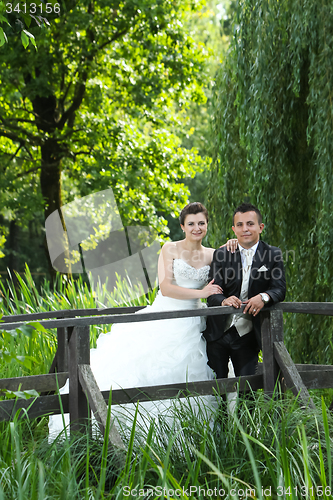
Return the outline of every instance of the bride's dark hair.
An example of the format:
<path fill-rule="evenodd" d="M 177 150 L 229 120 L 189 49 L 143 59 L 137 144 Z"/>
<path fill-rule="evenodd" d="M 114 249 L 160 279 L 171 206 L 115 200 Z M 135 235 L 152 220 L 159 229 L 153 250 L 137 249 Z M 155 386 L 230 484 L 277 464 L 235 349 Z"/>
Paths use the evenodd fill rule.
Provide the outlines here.
<path fill-rule="evenodd" d="M 187 215 L 192 214 L 203 213 L 205 216 L 207 223 L 208 221 L 208 212 L 205 206 L 199 202 L 194 202 L 185 206 L 182 210 L 180 214 L 179 219 L 181 225 L 184 225 L 185 219 Z"/>

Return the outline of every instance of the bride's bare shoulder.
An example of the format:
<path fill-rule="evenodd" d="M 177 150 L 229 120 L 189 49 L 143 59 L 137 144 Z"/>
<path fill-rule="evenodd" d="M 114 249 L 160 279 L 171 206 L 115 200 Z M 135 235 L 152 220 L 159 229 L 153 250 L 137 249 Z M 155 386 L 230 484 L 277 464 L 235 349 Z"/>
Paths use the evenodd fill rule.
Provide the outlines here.
<path fill-rule="evenodd" d="M 177 244 L 180 242 L 176 241 L 174 242 L 170 241 L 164 244 L 162 248 L 162 253 L 165 257 L 176 258 L 177 258 L 179 249 Z"/>
<path fill-rule="evenodd" d="M 212 248 L 205 247 L 205 255 L 207 263 L 209 263 L 210 264 L 213 258 L 213 255 L 215 250 L 216 249 Z"/>

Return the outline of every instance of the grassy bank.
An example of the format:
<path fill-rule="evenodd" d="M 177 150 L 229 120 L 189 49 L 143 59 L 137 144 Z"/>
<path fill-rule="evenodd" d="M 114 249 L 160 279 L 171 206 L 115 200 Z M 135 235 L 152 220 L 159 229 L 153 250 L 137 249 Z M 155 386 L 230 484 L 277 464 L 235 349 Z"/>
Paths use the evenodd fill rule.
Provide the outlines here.
<path fill-rule="evenodd" d="M 193 409 L 193 399 L 183 399 L 175 403 L 174 409 L 158 419 L 134 422 L 132 428 L 118 424 L 127 449 L 124 467 L 119 467 L 114 450 L 109 449 L 102 436 L 95 432 L 92 437 L 85 435 L 59 438 L 52 443 L 48 442 L 48 416 L 32 421 L 18 417 L 12 422 L 0 423 L 0 500 L 26 500 L 130 498 L 239 499 L 251 498 L 266 499 L 332 498 L 332 440 L 330 436 L 333 422 L 323 399 L 315 399 L 317 409 L 309 411 L 301 410 L 294 397 L 267 399 L 259 390 L 251 403 L 238 399 L 235 411 L 227 415 L 221 411 L 219 396 L 216 400 L 198 399 L 198 408 Z M 98 304 L 118 305 L 128 293 L 124 288 L 118 296 L 106 296 L 106 290 L 91 291 L 83 282 L 60 282 L 56 292 L 46 283 L 42 290 L 37 290 L 28 272 L 26 278 L 21 280 L 16 290 L 10 282 L 3 290 L 2 313 L 6 314 L 74 308 L 94 307 Z M 0 378 L 47 372 L 55 351 L 55 332 L 22 330 L 12 335 L 2 335 L 2 355 L 0 359 Z M 110 327 L 96 327 L 92 333 L 92 346 L 99 334 Z M 133 298 L 137 304 L 144 304 L 147 299 L 142 297 L 141 302 Z"/>
<path fill-rule="evenodd" d="M 119 470 L 113 450 L 107 450 L 102 438 L 84 436 L 56 441 L 51 444 L 47 442 L 46 417 L 37 422 L 19 420 L 1 425 L 0 476 L 0 499 L 48 499 L 159 498 L 277 498 L 331 498 L 330 490 L 332 478 L 332 442 L 329 430 L 332 426 L 332 417 L 328 414 L 324 403 L 315 411 L 308 413 L 300 409 L 294 400 L 265 400 L 264 396 L 257 393 L 251 412 L 246 404 L 239 401 L 235 413 L 221 421 L 217 410 L 212 410 L 202 403 L 198 415 L 192 411 L 190 400 L 174 408 L 173 416 L 158 422 L 152 421 L 148 430 L 138 427 L 135 432 L 124 428 L 121 433 L 127 445 L 126 466 Z"/>

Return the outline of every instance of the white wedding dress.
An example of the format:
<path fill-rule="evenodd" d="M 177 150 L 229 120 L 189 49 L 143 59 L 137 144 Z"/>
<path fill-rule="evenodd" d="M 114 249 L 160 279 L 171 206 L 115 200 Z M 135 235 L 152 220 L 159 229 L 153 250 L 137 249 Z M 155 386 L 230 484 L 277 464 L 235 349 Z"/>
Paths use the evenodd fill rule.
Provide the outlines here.
<path fill-rule="evenodd" d="M 205 316 L 158 320 L 146 322 L 118 324 L 113 325 L 110 332 L 99 336 L 96 349 L 91 349 L 91 367 L 100 390 L 116 389 L 208 380 L 213 379 L 214 374 L 207 364 L 206 343 L 201 334 L 205 327 Z M 208 279 L 209 265 L 197 269 L 180 259 L 174 259 L 173 264 L 174 283 L 184 288 L 195 289 L 202 289 L 206 284 Z M 181 300 L 163 296 L 159 290 L 153 304 L 135 313 L 144 314 L 150 312 L 187 309 L 197 309 L 205 306 L 200 299 L 193 299 Z M 155 416 L 160 412 L 165 412 L 171 404 L 171 400 L 144 403 L 140 408 Z M 50 436 L 54 436 L 64 428 L 61 415 L 50 416 L 49 423 Z M 112 407 L 113 416 L 119 416 L 118 404 Z M 68 382 L 65 387 L 61 389 L 61 393 L 68 393 Z M 129 412 L 126 407 L 124 413 Z M 127 407 L 134 405 L 123 405 Z"/>

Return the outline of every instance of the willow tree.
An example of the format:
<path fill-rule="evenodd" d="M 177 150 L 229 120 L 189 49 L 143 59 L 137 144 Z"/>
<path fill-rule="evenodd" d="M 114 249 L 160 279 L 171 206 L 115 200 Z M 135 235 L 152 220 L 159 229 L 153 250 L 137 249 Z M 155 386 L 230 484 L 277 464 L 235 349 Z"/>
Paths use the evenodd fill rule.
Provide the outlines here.
<path fill-rule="evenodd" d="M 333 118 L 333 3 L 329 0 L 315 2 L 306 0 L 242 0 L 238 3 L 229 55 L 218 75 L 215 95 L 214 142 L 215 157 L 212 169 L 209 195 L 212 224 L 211 241 L 216 245 L 230 235 L 231 215 L 235 206 L 246 199 L 259 206 L 265 216 L 264 240 L 281 247 L 286 260 L 288 290 L 287 301 L 333 301 L 333 208 L 332 204 Z M 332 325 L 329 319 L 299 315 L 295 317 L 288 315 L 286 322 L 286 339 L 295 361 L 332 362 Z"/>

